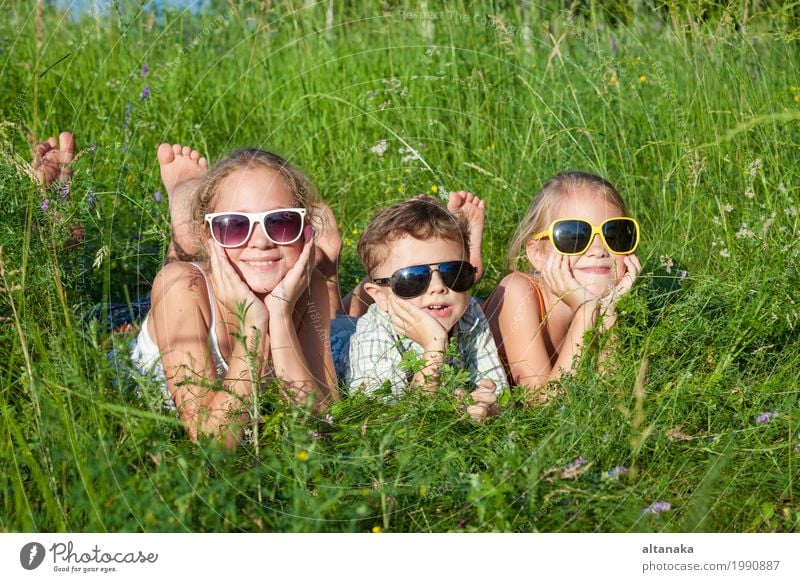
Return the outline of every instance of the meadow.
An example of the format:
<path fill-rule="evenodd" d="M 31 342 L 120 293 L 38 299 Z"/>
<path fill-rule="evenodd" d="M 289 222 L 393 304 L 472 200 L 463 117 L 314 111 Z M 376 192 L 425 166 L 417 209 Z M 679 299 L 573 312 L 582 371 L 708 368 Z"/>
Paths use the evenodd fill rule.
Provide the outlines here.
<path fill-rule="evenodd" d="M 800 16 L 789 2 L 633 2 L 583 3 L 473 2 L 209 2 L 199 12 L 135 2 L 98 2 L 68 14 L 48 3 L 2 0 L 0 9 L 0 531 L 561 532 L 783 532 L 800 530 L 800 356 L 798 294 L 800 259 Z M 129 376 L 124 354 L 132 333 L 109 333 L 106 305 L 146 297 L 169 240 L 167 204 L 154 156 L 163 141 L 191 144 L 215 160 L 237 146 L 252 145 L 278 150 L 308 172 L 335 213 L 345 240 L 340 269 L 345 292 L 362 276 L 354 244 L 376 209 L 419 193 L 471 190 L 487 200 L 486 276 L 473 293 L 484 299 L 507 271 L 505 256 L 510 237 L 540 184 L 560 170 L 583 169 L 604 175 L 620 189 L 642 226 L 643 276 L 622 304 L 619 325 L 609 333 L 618 346 L 605 374 L 589 352 L 543 406 L 526 407 L 514 390 L 503 397 L 503 415 L 479 425 L 447 394 L 386 405 L 359 395 L 341 400 L 324 420 L 284 405 L 269 385 L 254 404 L 258 420 L 243 446 L 231 453 L 210 440 L 192 445 L 176 418 L 163 410 L 155 387 Z M 27 175 L 28 133 L 42 137 L 74 130 L 81 153 L 70 189 L 41 190 Z M 463 384 L 463 374 L 450 370 L 443 391 Z M 86 232 L 78 246 L 65 245 L 79 222 Z"/>

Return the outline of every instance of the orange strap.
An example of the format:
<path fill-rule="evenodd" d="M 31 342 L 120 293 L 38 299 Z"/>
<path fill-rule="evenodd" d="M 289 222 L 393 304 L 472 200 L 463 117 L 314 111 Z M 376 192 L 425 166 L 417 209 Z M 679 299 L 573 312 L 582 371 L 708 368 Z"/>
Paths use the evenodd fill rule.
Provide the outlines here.
<path fill-rule="evenodd" d="M 543 294 L 538 284 L 534 280 L 532 276 L 526 274 L 525 276 L 528 278 L 531 285 L 536 292 L 540 311 L 540 318 L 543 320 L 545 316 L 546 312 L 545 304 Z"/>

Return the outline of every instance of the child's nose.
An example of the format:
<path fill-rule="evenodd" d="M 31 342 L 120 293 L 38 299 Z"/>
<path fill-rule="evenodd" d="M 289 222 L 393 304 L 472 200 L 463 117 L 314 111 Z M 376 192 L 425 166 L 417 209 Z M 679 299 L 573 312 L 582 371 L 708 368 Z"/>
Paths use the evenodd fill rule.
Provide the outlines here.
<path fill-rule="evenodd" d="M 271 240 L 267 238 L 263 226 L 257 223 L 254 227 L 247 245 L 254 248 L 265 249 L 276 245 Z"/>
<path fill-rule="evenodd" d="M 590 245 L 585 254 L 593 256 L 604 256 L 608 254 L 607 250 L 599 234 L 595 234 Z"/>
<path fill-rule="evenodd" d="M 439 293 L 446 292 L 447 288 L 442 279 L 440 275 L 438 270 L 432 272 L 432 276 L 431 281 L 428 288 L 428 293 Z"/>

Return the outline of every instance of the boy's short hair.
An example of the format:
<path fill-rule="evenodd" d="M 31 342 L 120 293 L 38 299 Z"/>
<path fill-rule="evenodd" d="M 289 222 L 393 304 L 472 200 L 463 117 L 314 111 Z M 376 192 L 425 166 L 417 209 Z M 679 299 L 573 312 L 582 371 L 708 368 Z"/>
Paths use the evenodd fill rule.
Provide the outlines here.
<path fill-rule="evenodd" d="M 427 198 L 408 200 L 394 205 L 380 212 L 369 224 L 360 237 L 357 248 L 358 254 L 368 277 L 371 277 L 374 269 L 386 260 L 389 254 L 389 244 L 406 236 L 411 236 L 420 240 L 427 240 L 434 238 L 457 242 L 464 249 L 464 257 L 469 257 L 469 233 L 467 221 L 463 216 L 453 214 L 433 200 Z"/>

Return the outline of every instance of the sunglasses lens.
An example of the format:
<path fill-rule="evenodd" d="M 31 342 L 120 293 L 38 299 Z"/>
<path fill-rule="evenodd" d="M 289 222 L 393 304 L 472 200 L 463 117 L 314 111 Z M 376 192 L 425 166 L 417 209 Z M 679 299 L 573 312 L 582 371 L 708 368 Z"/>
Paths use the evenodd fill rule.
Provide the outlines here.
<path fill-rule="evenodd" d="M 569 254 L 579 254 L 586 250 L 590 243 L 592 228 L 589 223 L 581 220 L 563 220 L 558 222 L 554 225 L 552 241 L 556 249 L 562 253 Z"/>
<path fill-rule="evenodd" d="M 394 273 L 391 278 L 391 287 L 394 294 L 400 298 L 409 299 L 419 296 L 427 289 L 431 279 L 431 269 L 427 266 L 412 266 L 400 270 Z"/>
<path fill-rule="evenodd" d="M 301 214 L 295 211 L 283 211 L 269 214 L 264 219 L 264 224 L 265 230 L 270 239 L 279 244 L 284 244 L 296 241 L 299 237 L 302 231 L 303 225 L 303 218 Z"/>
<path fill-rule="evenodd" d="M 635 247 L 638 241 L 638 236 L 635 224 L 632 220 L 624 219 L 614 219 L 606 222 L 603 226 L 603 235 L 610 250 L 615 253 L 622 254 L 631 252 Z"/>
<path fill-rule="evenodd" d="M 228 214 L 220 216 L 214 217 L 211 223 L 211 229 L 212 235 L 217 242 L 224 246 L 237 246 L 243 244 L 248 238 L 250 231 L 250 221 L 249 217 L 239 214 Z"/>
<path fill-rule="evenodd" d="M 475 277 L 475 269 L 470 263 L 463 261 L 442 262 L 439 266 L 439 273 L 443 282 L 447 287 L 456 292 L 466 292 L 474 285 Z"/>

